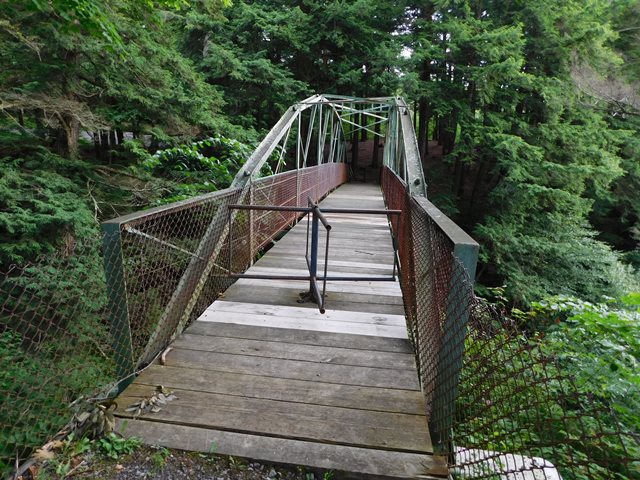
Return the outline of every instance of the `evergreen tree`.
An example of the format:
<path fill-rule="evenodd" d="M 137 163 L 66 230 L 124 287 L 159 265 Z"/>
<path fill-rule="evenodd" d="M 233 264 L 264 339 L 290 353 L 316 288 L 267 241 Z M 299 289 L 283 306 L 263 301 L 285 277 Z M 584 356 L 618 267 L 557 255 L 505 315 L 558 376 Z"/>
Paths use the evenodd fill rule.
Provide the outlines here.
<path fill-rule="evenodd" d="M 592 108 L 570 78 L 572 66 L 580 62 L 596 62 L 615 55 L 609 47 L 615 36 L 606 21 L 608 2 L 590 2 L 589 8 L 582 2 L 490 2 L 478 0 L 435 1 L 414 12 L 412 45 L 416 48 L 413 77 L 428 85 L 428 108 L 420 108 L 422 129 L 433 114 L 438 140 L 442 145 L 460 222 L 474 231 L 483 246 L 481 280 L 488 283 L 506 281 L 513 300 L 526 303 L 549 293 L 565 292 L 592 298 L 625 290 L 632 279 L 614 251 L 598 239 L 588 220 L 595 199 L 608 197 L 612 183 L 624 173 L 620 151 L 629 134 L 608 123 L 606 113 Z"/>

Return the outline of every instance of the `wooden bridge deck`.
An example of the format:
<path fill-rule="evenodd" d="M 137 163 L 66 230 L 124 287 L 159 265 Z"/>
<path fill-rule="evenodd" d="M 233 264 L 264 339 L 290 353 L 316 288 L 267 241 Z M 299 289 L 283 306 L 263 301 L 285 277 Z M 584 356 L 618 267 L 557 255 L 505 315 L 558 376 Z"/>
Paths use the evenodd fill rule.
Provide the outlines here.
<path fill-rule="evenodd" d="M 397 282 L 328 282 L 327 311 L 323 316 L 314 304 L 297 304 L 298 293 L 308 288 L 306 282 L 240 279 L 175 341 L 164 365 L 151 365 L 118 398 L 119 427 L 127 435 L 139 436 L 148 443 L 189 450 L 220 453 L 279 463 L 296 464 L 373 477 L 424 478 L 446 476 L 446 465 L 440 457 L 433 456 L 413 354 L 407 338 L 400 287 Z M 335 214 L 327 215 L 332 226 L 329 274 L 392 275 L 393 253 L 386 217 Z M 250 269 L 250 273 L 307 274 L 304 256 L 307 221 L 299 223 Z M 385 208 L 378 185 L 347 184 L 324 199 L 321 206 L 349 208 Z M 124 408 L 153 392 L 158 384 L 174 391 L 178 398 L 155 413 L 147 413 L 133 420 Z"/>

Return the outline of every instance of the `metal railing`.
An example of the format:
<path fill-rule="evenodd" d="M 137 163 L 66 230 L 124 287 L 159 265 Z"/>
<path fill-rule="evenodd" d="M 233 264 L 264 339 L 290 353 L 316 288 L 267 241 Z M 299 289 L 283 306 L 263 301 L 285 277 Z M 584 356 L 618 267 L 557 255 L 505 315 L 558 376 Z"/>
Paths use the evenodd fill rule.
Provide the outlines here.
<path fill-rule="evenodd" d="M 309 290 L 300 294 L 299 302 L 303 303 L 309 301 L 317 304 L 320 312 L 325 314 L 326 281 L 366 281 L 370 282 L 389 281 L 396 281 L 396 263 L 394 262 L 392 276 L 360 276 L 356 275 L 348 276 L 328 276 L 328 266 L 331 226 L 323 213 L 340 214 L 350 214 L 383 215 L 397 218 L 402 212 L 398 210 L 378 209 L 321 208 L 309 198 L 308 202 L 309 206 L 305 208 L 299 207 L 272 205 L 267 206 L 245 205 L 229 205 L 229 219 L 234 210 L 255 211 L 290 212 L 307 216 L 307 224 L 305 258 L 309 273 L 308 275 L 291 275 L 277 274 L 271 275 L 250 273 L 235 273 L 232 267 L 231 259 L 234 255 L 232 250 L 233 240 L 233 232 L 231 231 L 229 237 L 229 261 L 228 276 L 235 279 L 243 278 L 276 280 L 309 281 Z M 318 275 L 319 226 L 320 222 L 325 229 L 324 270 L 322 277 Z M 318 281 L 322 281 L 322 290 L 318 285 Z M 394 251 L 394 259 L 397 252 Z"/>
<path fill-rule="evenodd" d="M 616 420 L 612 406 L 598 399 L 600 392 L 587 390 L 577 384 L 557 360 L 544 353 L 541 344 L 516 327 L 513 322 L 474 295 L 473 285 L 479 245 L 422 195 L 413 193 L 407 175 L 399 175 L 392 169 L 401 167 L 407 158 L 407 152 L 399 154 L 400 162 L 386 161 L 381 183 L 388 208 L 403 210 L 399 224 L 392 226 L 399 243 L 400 276 L 408 330 L 415 352 L 434 451 L 448 458 L 452 478 L 489 479 L 603 479 L 640 478 L 640 436 L 623 428 Z"/>

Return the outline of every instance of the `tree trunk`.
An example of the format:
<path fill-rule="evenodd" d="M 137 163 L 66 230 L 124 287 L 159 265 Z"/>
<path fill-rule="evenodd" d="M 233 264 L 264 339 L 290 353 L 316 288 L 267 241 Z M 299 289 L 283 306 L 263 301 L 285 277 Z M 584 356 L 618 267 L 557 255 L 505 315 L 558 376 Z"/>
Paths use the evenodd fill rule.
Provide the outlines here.
<path fill-rule="evenodd" d="M 464 189 L 465 179 L 467 168 L 466 164 L 461 163 L 459 170 L 459 175 L 457 181 L 457 189 L 456 193 L 458 198 L 462 200 L 464 196 Z"/>
<path fill-rule="evenodd" d="M 470 224 L 473 217 L 474 211 L 474 207 L 477 201 L 478 194 L 480 190 L 480 185 L 483 179 L 486 169 L 486 161 L 480 160 L 479 168 L 478 168 L 471 194 L 466 215 L 467 219 L 467 223 Z"/>
<path fill-rule="evenodd" d="M 78 154 L 78 143 L 80 130 L 80 126 L 78 120 L 75 116 L 67 114 L 60 114 L 58 117 L 60 124 L 57 134 L 55 149 L 58 154 L 66 158 L 76 158 Z"/>
<path fill-rule="evenodd" d="M 426 157 L 429 153 L 428 144 L 428 123 L 429 125 L 428 107 L 427 100 L 420 100 L 419 108 L 418 137 L 418 145 L 419 149 L 420 157 L 424 166 L 426 162 Z"/>
<path fill-rule="evenodd" d="M 373 139 L 374 143 L 373 146 L 372 161 L 372 165 L 375 169 L 379 167 L 379 149 L 381 137 L 375 134 Z M 378 134 L 380 133 L 380 123 L 376 123 L 374 127 L 374 131 Z"/>

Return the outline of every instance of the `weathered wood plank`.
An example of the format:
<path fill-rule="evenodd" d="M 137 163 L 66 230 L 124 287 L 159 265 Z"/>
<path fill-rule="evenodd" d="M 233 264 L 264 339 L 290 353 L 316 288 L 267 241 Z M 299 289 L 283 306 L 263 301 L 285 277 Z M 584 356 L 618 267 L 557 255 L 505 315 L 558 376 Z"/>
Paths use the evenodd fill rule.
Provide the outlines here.
<path fill-rule="evenodd" d="M 144 414 L 141 418 L 153 421 L 275 436 L 294 439 L 303 439 L 328 443 L 429 453 L 432 449 L 429 438 L 426 417 L 379 412 L 345 409 L 287 402 L 237 397 L 175 389 L 177 399 L 163 406 L 159 412 Z M 127 391 L 126 396 L 120 396 L 120 405 L 115 413 L 121 417 L 133 417 L 133 412 L 126 412 L 126 407 L 149 395 L 148 388 L 137 387 Z"/>
<path fill-rule="evenodd" d="M 136 379 L 136 384 L 163 385 L 169 388 L 177 388 L 196 391 L 225 394 L 253 398 L 260 398 L 330 406 L 401 413 L 420 414 L 424 412 L 424 402 L 420 391 L 334 384 L 316 381 L 270 378 L 253 375 L 237 374 L 199 369 L 152 365 Z"/>
<path fill-rule="evenodd" d="M 174 348 L 166 357 L 165 365 L 253 375 L 257 375 L 273 378 L 281 378 L 314 381 L 350 385 L 419 390 L 419 386 L 416 372 L 412 370 L 365 367 L 264 357 L 249 356 L 188 349 Z"/>
<path fill-rule="evenodd" d="M 339 321 L 333 321 L 310 318 L 292 318 L 227 312 L 223 315 L 207 309 L 197 321 L 202 322 L 208 322 L 230 323 L 255 326 L 330 332 L 357 335 L 366 335 L 399 338 L 408 338 L 406 327 L 379 325 Z"/>
<path fill-rule="evenodd" d="M 293 275 L 308 276 L 308 270 L 301 266 L 297 267 L 293 266 L 288 262 L 283 262 L 274 266 L 254 265 L 251 270 L 251 273 L 256 274 L 283 275 Z M 377 285 L 383 286 L 388 289 L 397 290 L 401 289 L 397 283 L 397 279 L 392 279 L 391 270 L 385 275 L 370 272 L 362 273 L 354 273 L 351 271 L 340 274 L 335 274 L 328 270 L 328 276 L 338 276 L 348 278 L 352 278 L 354 282 L 362 283 L 370 286 L 373 282 L 358 280 L 359 277 L 368 276 L 373 276 L 386 277 L 387 280 L 375 283 Z M 344 280 L 339 281 L 344 283 Z"/>
<path fill-rule="evenodd" d="M 330 272 L 359 273 L 364 270 L 373 274 L 391 274 L 392 270 L 392 265 L 382 264 L 377 264 L 369 262 L 365 264 L 358 262 L 352 262 L 333 259 L 330 256 L 328 264 Z M 305 259 L 291 254 L 289 255 L 281 255 L 276 259 L 268 255 L 261 258 L 255 265 L 258 266 L 267 266 L 280 265 L 284 260 L 287 265 L 298 268 L 307 268 Z"/>
<path fill-rule="evenodd" d="M 332 309 L 349 311 L 404 315 L 404 308 L 399 297 L 387 297 L 352 294 L 345 294 L 330 292 L 327 296 L 327 307 Z M 301 304 L 297 302 L 300 289 L 288 289 L 273 287 L 253 287 L 250 292 L 237 288 L 233 285 L 224 294 L 221 298 L 225 300 L 238 302 L 259 303 L 271 305 L 299 306 L 317 310 L 317 305 L 313 303 L 305 303 Z"/>
<path fill-rule="evenodd" d="M 448 473 L 445 459 L 432 455 L 418 454 L 327 444 L 254 435 L 177 425 L 164 425 L 160 423 L 141 420 L 117 419 L 117 430 L 126 436 L 135 436 L 150 444 L 155 444 L 170 448 L 175 448 L 208 453 L 212 451 L 222 455 L 232 455 L 254 459 L 261 461 L 305 465 L 312 467 L 342 472 L 363 474 L 370 478 L 423 478 L 427 480 L 446 478 Z"/>
<path fill-rule="evenodd" d="M 260 340 L 236 339 L 225 337 L 215 337 L 185 333 L 173 343 L 173 347 L 183 349 L 239 355 L 303 361 L 338 365 L 374 367 L 382 369 L 405 369 L 415 371 L 414 355 L 362 350 L 354 350 L 347 348 L 324 347 L 280 342 L 271 342 Z"/>
<path fill-rule="evenodd" d="M 368 295 L 375 296 L 382 295 L 396 297 L 401 297 L 402 295 L 399 285 L 392 282 L 343 281 L 337 282 L 333 282 L 327 281 L 326 288 L 327 292 Z M 288 280 L 260 279 L 243 278 L 236 282 L 237 288 L 259 286 L 274 287 L 293 288 L 302 291 L 308 288 L 308 281 Z M 251 290 L 251 287 L 246 290 Z"/>
<path fill-rule="evenodd" d="M 234 405 L 226 404 L 221 396 L 186 390 L 175 390 L 178 399 L 165 406 L 159 412 L 143 417 L 149 420 L 172 424 L 211 428 L 247 433 L 254 433 L 301 440 L 309 440 L 337 444 L 369 447 L 427 453 L 431 451 L 431 446 L 426 428 L 422 432 L 414 431 L 399 431 L 386 428 L 387 423 L 380 423 L 376 428 L 365 424 L 341 423 L 332 421 L 330 417 L 319 419 L 309 416 L 292 413 L 295 404 L 289 406 L 289 411 L 280 411 L 266 401 L 256 401 L 255 399 L 233 398 Z M 120 401 L 125 405 L 129 405 L 139 400 L 141 396 L 122 396 Z M 121 408 L 117 412 L 118 416 L 131 418 L 133 414 Z M 424 421 L 424 417 L 416 418 Z"/>
<path fill-rule="evenodd" d="M 231 338 L 261 340 L 303 345 L 336 347 L 386 352 L 398 352 L 414 355 L 408 340 L 404 339 L 359 335 L 351 335 L 327 332 L 292 330 L 278 328 L 258 327 L 235 324 L 204 322 L 195 322 L 186 330 L 187 334 L 216 336 Z"/>
<path fill-rule="evenodd" d="M 310 309 L 298 306 L 294 307 L 290 306 L 276 306 L 260 304 L 233 302 L 222 300 L 218 300 L 211 305 L 208 310 L 216 311 L 242 313 L 275 316 L 275 317 L 310 318 L 321 320 L 340 321 L 406 327 L 406 321 L 405 317 L 401 315 L 383 314 L 373 315 L 369 313 L 335 310 L 327 310 L 323 315 L 316 309 Z"/>

